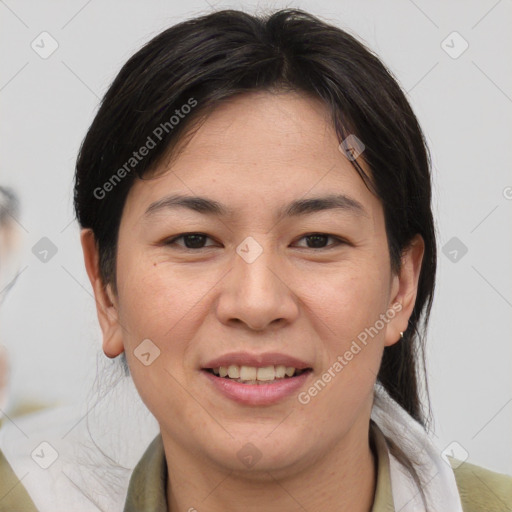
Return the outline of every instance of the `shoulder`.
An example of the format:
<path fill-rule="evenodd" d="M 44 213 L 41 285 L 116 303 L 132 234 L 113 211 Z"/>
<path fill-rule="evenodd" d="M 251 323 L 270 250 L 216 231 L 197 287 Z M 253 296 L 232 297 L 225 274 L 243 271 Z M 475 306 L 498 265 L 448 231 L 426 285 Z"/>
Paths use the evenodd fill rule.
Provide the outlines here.
<path fill-rule="evenodd" d="M 18 478 L 1 450 L 0 451 L 0 512 L 11 512 L 14 510 L 22 510 L 28 512 L 37 512 L 36 507 L 22 483 L 22 479 Z"/>
<path fill-rule="evenodd" d="M 460 496 L 464 512 L 501 512 L 512 510 L 512 476 L 496 472 L 478 465 L 467 462 L 463 462 L 452 457 L 448 457 L 454 473 Z"/>

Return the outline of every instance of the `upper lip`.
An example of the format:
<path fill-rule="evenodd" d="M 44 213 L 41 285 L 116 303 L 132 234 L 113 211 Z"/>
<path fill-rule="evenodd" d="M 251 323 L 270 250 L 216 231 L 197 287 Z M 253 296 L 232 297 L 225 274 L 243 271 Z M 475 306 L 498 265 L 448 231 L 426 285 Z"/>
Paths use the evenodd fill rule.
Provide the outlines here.
<path fill-rule="evenodd" d="M 297 358 L 284 354 L 275 352 L 271 352 L 260 354 L 253 354 L 246 352 L 233 352 L 218 357 L 209 361 L 202 366 L 203 369 L 209 369 L 222 367 L 226 367 L 233 365 L 255 367 L 276 366 L 281 365 L 298 369 L 304 369 L 311 368 L 311 365 Z"/>

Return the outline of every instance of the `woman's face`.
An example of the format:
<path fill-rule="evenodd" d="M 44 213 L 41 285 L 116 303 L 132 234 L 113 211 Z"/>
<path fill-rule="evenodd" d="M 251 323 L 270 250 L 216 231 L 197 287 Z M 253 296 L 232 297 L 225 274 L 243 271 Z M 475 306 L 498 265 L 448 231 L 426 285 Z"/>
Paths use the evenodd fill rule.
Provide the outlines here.
<path fill-rule="evenodd" d="M 169 450 L 184 450 L 203 462 L 227 469 L 300 470 L 350 439 L 366 439 L 374 386 L 384 347 L 396 342 L 405 328 L 414 303 L 422 250 L 420 241 L 404 256 L 402 274 L 392 274 L 382 204 L 367 188 L 340 148 L 326 108 L 317 100 L 293 93 L 251 93 L 227 102 L 212 113 L 175 160 L 153 179 L 135 182 L 127 198 L 120 226 L 117 257 L 117 295 L 110 293 L 113 305 L 99 312 L 104 335 L 104 350 L 111 358 L 125 350 L 132 376 L 142 399 L 158 421 Z M 260 378 L 280 377 L 260 384 L 239 383 L 213 374 L 207 367 L 245 366 L 242 377 L 252 380 L 260 367 L 272 367 L 258 373 Z M 196 200 L 196 208 L 173 205 L 169 198 L 197 196 L 221 206 L 220 211 Z M 283 370 L 277 366 L 310 368 L 300 376 L 281 378 Z M 314 202 L 303 208 L 301 202 L 336 196 L 332 205 Z"/>

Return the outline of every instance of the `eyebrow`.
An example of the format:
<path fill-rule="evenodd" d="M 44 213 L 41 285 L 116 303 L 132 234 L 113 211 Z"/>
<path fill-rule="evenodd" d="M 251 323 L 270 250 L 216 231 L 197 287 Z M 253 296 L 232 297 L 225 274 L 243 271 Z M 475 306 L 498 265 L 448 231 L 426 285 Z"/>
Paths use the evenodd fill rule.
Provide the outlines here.
<path fill-rule="evenodd" d="M 362 204 L 358 201 L 350 197 L 343 194 L 334 194 L 326 196 L 295 200 L 277 212 L 277 218 L 288 217 L 295 217 L 307 215 L 326 210 L 339 210 L 351 213 L 358 216 L 369 216 Z M 144 217 L 149 217 L 160 211 L 179 208 L 185 208 L 206 215 L 221 217 L 226 217 L 233 216 L 234 211 L 226 206 L 214 200 L 204 197 L 174 194 L 163 198 L 152 203 L 145 212 Z"/>

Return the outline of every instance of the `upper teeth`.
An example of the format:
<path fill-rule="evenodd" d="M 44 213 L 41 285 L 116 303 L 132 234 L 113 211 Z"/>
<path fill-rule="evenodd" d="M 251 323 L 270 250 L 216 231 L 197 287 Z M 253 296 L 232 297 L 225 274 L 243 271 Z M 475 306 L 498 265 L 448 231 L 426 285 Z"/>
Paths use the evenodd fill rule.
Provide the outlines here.
<path fill-rule="evenodd" d="M 270 381 L 277 378 L 292 377 L 297 370 L 293 367 L 287 367 L 283 365 L 260 367 L 259 368 L 246 366 L 231 365 L 227 367 L 222 366 L 217 368 L 212 369 L 215 374 L 221 377 L 227 377 L 234 379 L 239 379 L 245 381 Z"/>

